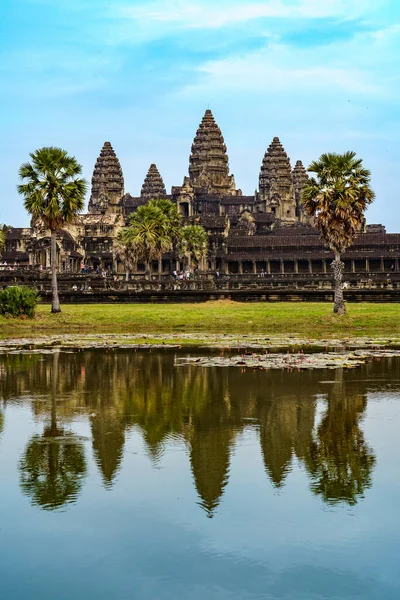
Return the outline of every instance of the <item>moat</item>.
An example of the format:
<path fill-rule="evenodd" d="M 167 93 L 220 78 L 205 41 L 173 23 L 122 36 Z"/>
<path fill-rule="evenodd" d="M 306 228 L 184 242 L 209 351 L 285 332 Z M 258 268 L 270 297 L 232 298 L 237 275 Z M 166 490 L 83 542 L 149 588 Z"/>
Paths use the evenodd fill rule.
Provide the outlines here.
<path fill-rule="evenodd" d="M 281 370 L 205 367 L 186 359 L 212 355 L 212 350 L 139 350 L 131 349 L 51 352 L 0 355 L 0 551 L 1 597 L 10 600 L 130 599 L 289 600 L 397 600 L 400 595 L 400 520 L 398 515 L 400 443 L 400 357 L 373 359 L 355 369 Z"/>

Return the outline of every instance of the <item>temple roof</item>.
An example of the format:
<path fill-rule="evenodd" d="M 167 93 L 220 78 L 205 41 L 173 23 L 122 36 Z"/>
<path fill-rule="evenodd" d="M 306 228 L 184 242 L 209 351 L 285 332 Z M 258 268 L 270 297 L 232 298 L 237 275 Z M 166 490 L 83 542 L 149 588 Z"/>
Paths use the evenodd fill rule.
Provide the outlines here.
<path fill-rule="evenodd" d="M 166 189 L 162 178 L 155 164 L 151 164 L 151 165 L 144 181 L 141 191 L 141 198 L 149 199 L 157 199 L 166 197 Z"/>
<path fill-rule="evenodd" d="M 92 184 L 91 197 L 89 203 L 89 211 L 102 208 L 106 208 L 110 200 L 114 203 L 118 201 L 124 194 L 124 181 L 122 169 L 119 161 L 110 142 L 105 142 L 95 165 L 92 180 Z"/>

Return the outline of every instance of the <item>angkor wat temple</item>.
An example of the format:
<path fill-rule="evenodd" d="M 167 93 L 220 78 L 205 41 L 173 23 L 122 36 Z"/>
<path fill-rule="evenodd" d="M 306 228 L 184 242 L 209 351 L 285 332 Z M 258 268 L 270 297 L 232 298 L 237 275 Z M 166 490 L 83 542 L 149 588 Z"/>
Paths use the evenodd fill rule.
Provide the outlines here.
<path fill-rule="evenodd" d="M 293 169 L 289 158 L 278 138 L 273 139 L 262 160 L 257 190 L 254 195 L 246 196 L 236 187 L 235 178 L 230 172 L 227 150 L 221 131 L 215 121 L 211 111 L 207 110 L 197 131 L 191 150 L 188 173 L 181 186 L 173 186 L 170 195 L 166 190 L 163 180 L 156 166 L 152 163 L 146 176 L 139 197 L 125 192 L 123 170 L 110 142 L 104 144 L 94 168 L 88 213 L 80 216 L 74 224 L 59 232 L 58 261 L 60 271 L 80 273 L 83 264 L 89 269 L 123 273 L 125 269 L 117 254 L 115 239 L 119 230 L 128 224 L 130 215 L 139 207 L 153 198 L 168 198 L 177 204 L 185 223 L 201 224 L 207 232 L 209 240 L 208 255 L 201 266 L 201 271 L 235 275 L 271 275 L 300 274 L 304 276 L 328 273 L 332 255 L 323 245 L 316 230 L 312 226 L 303 212 L 300 200 L 303 188 L 308 176 L 302 162 L 298 160 Z M 344 258 L 346 273 L 398 273 L 400 234 L 387 234 L 382 225 L 366 226 Z M 45 269 L 50 266 L 50 243 L 49 232 L 40 232 L 30 228 L 11 228 L 8 233 L 5 250 L 1 258 L 9 263 Z M 184 267 L 183 258 L 170 253 L 165 255 L 161 261 L 152 263 L 153 272 L 167 274 Z M 136 274 L 144 273 L 145 266 L 139 263 L 134 270 Z"/>

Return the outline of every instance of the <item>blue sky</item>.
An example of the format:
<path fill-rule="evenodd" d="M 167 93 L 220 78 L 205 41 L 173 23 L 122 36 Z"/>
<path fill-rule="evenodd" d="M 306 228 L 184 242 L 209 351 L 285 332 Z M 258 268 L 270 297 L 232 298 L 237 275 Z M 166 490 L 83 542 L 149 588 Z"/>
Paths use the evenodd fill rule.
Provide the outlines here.
<path fill-rule="evenodd" d="M 1 178 L 0 221 L 19 226 L 30 223 L 16 190 L 18 168 L 33 150 L 44 145 L 59 145 L 78 158 L 89 181 L 103 141 L 111 141 L 121 161 L 127 191 L 137 196 L 150 163 L 156 162 L 168 188 L 180 184 L 187 171 L 191 143 L 205 109 L 210 106 L 227 142 L 231 168 L 238 186 L 248 195 L 256 189 L 262 156 L 274 136 L 279 136 L 293 163 L 300 158 L 307 165 L 324 151 L 356 150 L 372 173 L 372 183 L 378 197 L 369 211 L 368 222 L 383 222 L 389 231 L 400 231 L 398 177 L 400 162 L 400 0 L 126 0 L 0 0 L 0 85 Z"/>

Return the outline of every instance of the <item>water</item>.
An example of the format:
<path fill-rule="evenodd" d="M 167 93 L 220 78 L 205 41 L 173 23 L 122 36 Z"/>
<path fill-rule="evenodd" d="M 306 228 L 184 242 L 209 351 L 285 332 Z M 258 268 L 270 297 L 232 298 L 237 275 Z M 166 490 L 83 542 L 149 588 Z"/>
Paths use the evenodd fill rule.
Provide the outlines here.
<path fill-rule="evenodd" d="M 400 359 L 379 360 L 353 371 L 265 372 L 175 365 L 175 352 L 136 352 L 130 351 L 101 351 L 0 357 L 0 598 L 7 600 L 139 600 L 146 599 L 231 600 L 261 599 L 304 600 L 327 599 L 398 600 L 400 596 L 400 477 Z"/>

